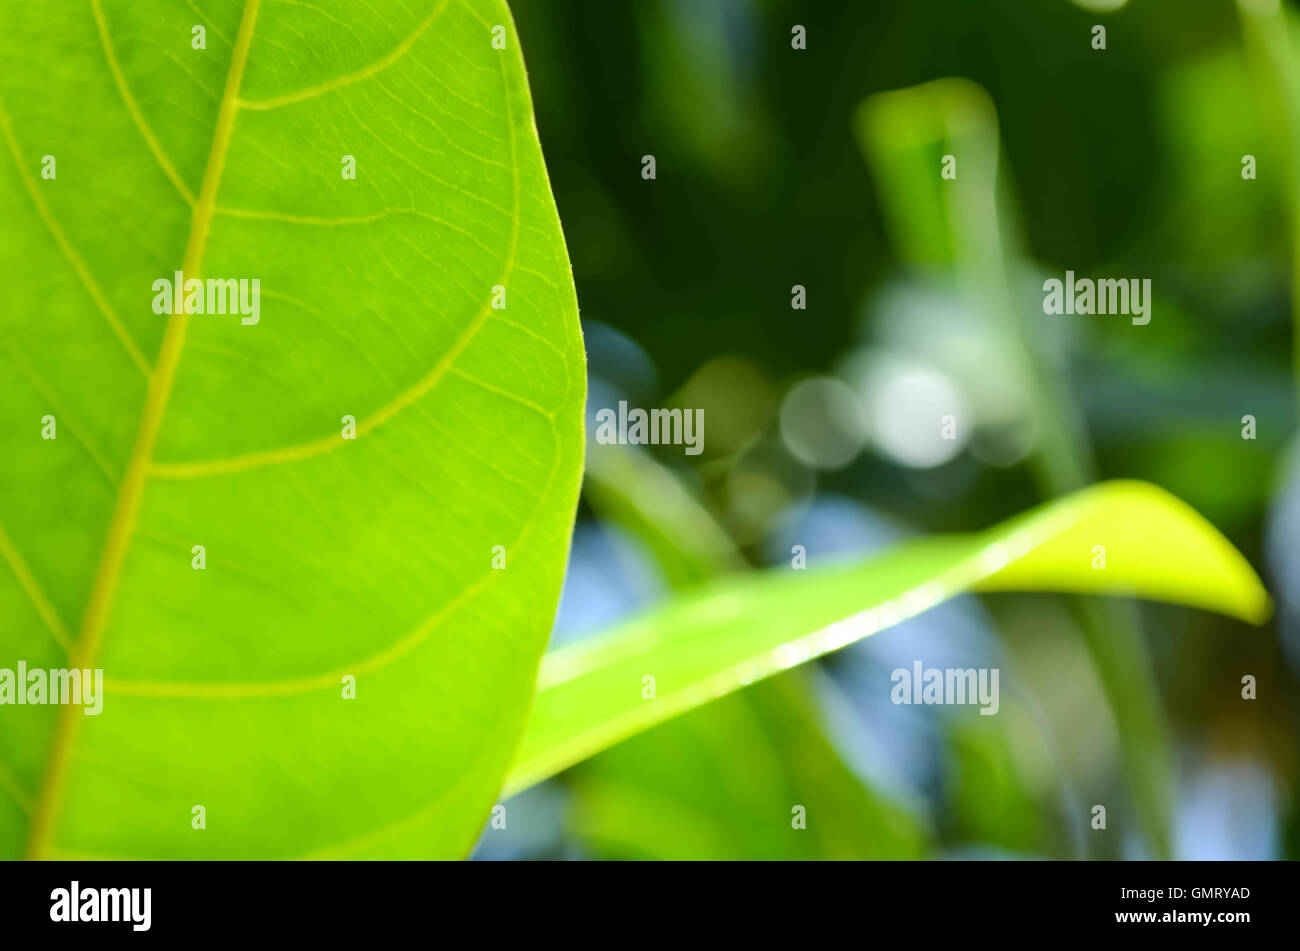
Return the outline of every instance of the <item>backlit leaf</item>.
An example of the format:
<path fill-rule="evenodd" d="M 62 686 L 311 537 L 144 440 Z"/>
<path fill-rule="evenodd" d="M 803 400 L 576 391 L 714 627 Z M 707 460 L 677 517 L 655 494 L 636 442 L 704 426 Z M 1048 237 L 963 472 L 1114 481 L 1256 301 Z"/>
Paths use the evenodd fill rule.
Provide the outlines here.
<path fill-rule="evenodd" d="M 555 607 L 580 479 L 585 372 L 570 269 L 537 138 L 519 44 L 504 0 L 430 0 L 398 4 L 273 0 L 96 0 L 0 6 L 0 269 L 6 283 L 0 334 L 0 666 L 104 668 L 103 713 L 87 717 L 78 706 L 0 706 L 0 855 L 133 857 L 454 856 L 466 854 L 492 804 L 522 727 Z M 188 277 L 260 280 L 260 317 L 155 314 L 152 282 L 180 270 Z M 57 418 L 57 438 L 41 439 L 43 416 Z M 57 175 L 42 177 L 42 156 L 56 157 Z"/>
<path fill-rule="evenodd" d="M 1260 624 L 1269 615 L 1270 601 L 1250 565 L 1212 526 L 1182 502 L 1151 484 L 1125 481 L 1100 484 L 1044 506 L 978 535 L 921 539 L 866 561 L 798 571 L 784 567 L 724 580 L 674 599 L 647 615 L 595 637 L 549 653 L 542 663 L 536 708 L 506 789 L 516 792 L 650 726 L 749 684 L 887 628 L 963 591 L 1046 590 L 1095 594 L 1127 594 L 1214 610 Z M 644 677 L 654 677 L 655 699 L 643 698 Z M 1097 545 L 1104 547 L 1105 568 L 1099 568 Z"/>

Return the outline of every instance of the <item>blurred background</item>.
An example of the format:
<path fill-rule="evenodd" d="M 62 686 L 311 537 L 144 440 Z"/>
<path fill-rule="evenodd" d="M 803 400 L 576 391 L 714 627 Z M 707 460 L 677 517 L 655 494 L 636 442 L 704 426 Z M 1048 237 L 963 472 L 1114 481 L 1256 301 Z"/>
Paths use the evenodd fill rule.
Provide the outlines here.
<path fill-rule="evenodd" d="M 803 544 L 811 568 L 835 558 L 861 558 L 910 536 L 977 530 L 1098 478 L 1150 479 L 1192 504 L 1245 552 L 1277 600 L 1277 616 L 1262 629 L 1187 608 L 1037 594 L 967 597 L 646 732 L 507 802 L 507 828 L 484 830 L 475 858 L 1296 858 L 1300 853 L 1300 457 L 1297 453 L 1293 294 L 1300 125 L 1299 38 L 1292 6 L 1233 0 L 511 0 L 526 57 L 540 134 L 571 256 L 590 362 L 589 424 L 601 406 L 704 408 L 704 452 L 593 445 L 553 646 L 591 634 L 713 574 L 784 562 Z M 891 704 L 889 672 L 918 660 L 927 666 L 1001 668 L 1001 712 Z M 1151 279 L 1151 324 L 1133 327 L 1126 317 L 1046 317 L 1041 283 L 1070 269 L 1078 276 Z M 937 419 L 953 414 L 958 438 L 940 440 Z M 806 806 L 807 830 L 791 830 L 792 805 Z M 946 154 L 957 157 L 955 182 L 939 177 Z M 1242 699 L 1243 676 L 1257 679 L 1257 700 Z M 1106 806 L 1106 829 L 1091 827 L 1096 804 Z M 806 49 L 791 48 L 795 25 L 806 29 Z M 1094 24 L 1106 27 L 1105 50 L 1094 49 Z M 1244 155 L 1255 157 L 1256 178 L 1242 178 Z"/>

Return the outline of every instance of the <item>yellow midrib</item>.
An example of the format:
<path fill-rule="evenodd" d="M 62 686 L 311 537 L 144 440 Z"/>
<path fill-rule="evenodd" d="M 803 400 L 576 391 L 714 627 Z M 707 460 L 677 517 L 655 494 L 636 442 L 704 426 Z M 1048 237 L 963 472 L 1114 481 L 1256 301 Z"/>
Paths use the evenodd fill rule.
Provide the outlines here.
<path fill-rule="evenodd" d="M 92 668 L 136 522 L 156 438 L 164 416 L 184 343 L 189 316 L 180 312 L 169 319 L 156 365 L 151 375 L 137 435 L 118 496 L 91 591 L 71 667 Z M 255 24 L 260 0 L 246 0 L 214 131 L 213 139 L 198 200 L 194 208 L 181 271 L 188 277 L 199 276 L 238 103 L 238 94 Z M 67 760 L 80 720 L 79 709 L 69 704 L 61 708 L 42 787 L 28 841 L 28 858 L 38 858 L 49 851 L 54 821 L 61 803 Z"/>

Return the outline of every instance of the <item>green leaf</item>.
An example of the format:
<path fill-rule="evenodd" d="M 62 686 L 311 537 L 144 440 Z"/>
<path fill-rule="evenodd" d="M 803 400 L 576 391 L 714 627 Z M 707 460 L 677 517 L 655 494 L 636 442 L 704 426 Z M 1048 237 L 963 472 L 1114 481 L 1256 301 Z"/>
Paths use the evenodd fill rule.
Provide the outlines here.
<path fill-rule="evenodd" d="M 928 835 L 918 817 L 852 772 L 839 757 L 813 699 L 807 671 L 800 669 L 664 723 L 585 762 L 570 781 L 572 826 L 588 852 L 607 858 L 712 859 L 919 858 Z M 724 530 L 676 473 L 637 447 L 589 444 L 583 494 L 593 509 L 644 542 L 673 588 L 685 588 L 747 565 Z M 792 824 L 792 808 L 797 804 L 814 817 L 802 830 Z"/>
<path fill-rule="evenodd" d="M 869 786 L 849 770 L 827 738 L 803 669 L 790 671 L 651 729 L 582 764 L 570 784 L 575 800 L 573 828 L 589 850 L 601 858 L 647 858 L 673 860 L 917 859 L 924 856 L 928 833 L 918 816 Z M 802 809 L 803 828 L 794 824 L 796 806 Z"/>
<path fill-rule="evenodd" d="M 532 719 L 506 790 L 518 791 L 659 722 L 902 621 L 962 591 L 1045 590 L 1095 594 L 1126 594 L 1205 608 L 1259 623 L 1271 612 L 1270 600 L 1251 567 L 1223 536 L 1185 504 L 1153 485 L 1122 480 L 1093 486 L 977 535 L 921 539 L 862 563 L 847 563 L 806 571 L 779 568 L 719 582 L 673 600 L 649 614 L 599 636 L 549 653 L 543 662 Z M 645 678 L 654 676 L 655 700 L 643 699 Z M 1105 547 L 1105 569 L 1098 569 L 1096 545 Z"/>
<path fill-rule="evenodd" d="M 689 587 L 708 578 L 745 568 L 746 562 L 730 538 L 672 470 L 655 461 L 651 455 L 638 446 L 601 445 L 594 442 L 588 445 L 583 492 L 585 500 L 601 518 L 620 525 L 640 539 L 653 555 L 668 582 L 673 588 Z"/>
<path fill-rule="evenodd" d="M 1279 167 L 1283 170 L 1282 185 L 1287 211 L 1287 220 L 1293 235 L 1300 236 L 1300 175 L 1295 168 L 1300 155 L 1300 69 L 1297 65 L 1296 36 L 1293 17 L 1283 6 L 1237 0 L 1244 44 L 1249 62 L 1259 80 L 1259 92 L 1256 101 L 1264 125 L 1272 134 L 1271 146 L 1275 149 Z M 1293 346 L 1296 372 L 1300 375 L 1300 297 L 1294 292 L 1300 292 L 1300 244 L 1292 241 L 1293 324 L 1297 331 Z"/>
<path fill-rule="evenodd" d="M 1011 735 L 1014 728 L 989 723 L 993 718 L 974 717 L 954 719 L 942 736 L 945 781 L 943 787 L 948 836 L 962 847 L 980 850 L 977 854 L 985 854 L 990 847 L 1021 855 L 1053 856 L 1053 835 L 1060 837 L 1071 827 L 1071 816 L 1058 814 L 1059 804 L 1035 792 L 1024 778 L 1025 765 L 1017 762 Z"/>
<path fill-rule="evenodd" d="M 981 364 L 995 363 L 994 372 L 1022 415 L 1038 422 L 1029 468 L 1043 498 L 1054 498 L 1093 481 L 1095 465 L 1081 411 L 1049 354 L 1033 308 L 1020 307 L 1017 275 L 1035 267 L 1024 254 L 1025 243 L 1014 224 L 1012 189 L 999 169 L 1004 166 L 995 104 L 986 91 L 966 78 L 950 78 L 869 96 L 861 105 L 856 122 L 859 140 L 872 169 L 895 246 L 913 266 L 948 265 L 957 289 L 994 346 Z M 1169 857 L 1169 804 L 1175 796 L 1173 756 L 1148 654 L 1129 605 L 1084 604 L 1078 608 L 1079 628 L 1114 714 L 1122 721 L 1121 750 L 1147 850 L 1155 857 Z M 960 169 L 955 180 L 943 181 L 932 172 L 941 155 L 959 156 Z"/>
<path fill-rule="evenodd" d="M 189 3 L 95 0 L 86 4 L 5 4 L 0 13 L 0 259 L 8 299 L 0 315 L 0 666 L 103 668 L 106 677 L 102 714 L 71 706 L 0 706 L 0 856 L 277 857 L 464 856 L 485 820 L 522 730 L 559 590 L 580 480 L 585 372 L 571 273 L 538 142 L 518 39 L 503 0 L 450 0 L 378 5 L 331 0 Z M 152 282 L 180 268 L 189 277 L 260 279 L 260 318 L 155 315 Z M 41 439 L 44 415 L 57 418 L 56 439 Z M 195 24 L 206 27 L 206 49 L 192 48 Z M 192 568 L 195 545 L 205 546 L 206 569 Z M 56 177 L 42 178 L 43 155 L 57 161 Z M 493 308 L 493 286 L 506 287 L 505 309 Z M 355 440 L 343 439 L 343 417 L 355 417 Z M 194 806 L 205 808 L 206 829 L 192 828 Z M 356 158 L 356 180 L 343 177 L 345 155 Z M 494 547 L 504 546 L 505 570 L 493 570 Z M 344 699 L 344 678 L 355 677 L 356 699 Z"/>

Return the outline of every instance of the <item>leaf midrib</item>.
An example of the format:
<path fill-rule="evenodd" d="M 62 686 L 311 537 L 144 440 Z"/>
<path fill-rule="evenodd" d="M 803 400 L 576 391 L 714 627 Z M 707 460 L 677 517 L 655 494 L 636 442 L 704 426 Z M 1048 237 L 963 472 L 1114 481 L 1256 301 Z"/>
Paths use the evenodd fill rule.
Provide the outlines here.
<path fill-rule="evenodd" d="M 156 365 L 152 371 L 135 443 L 118 495 L 72 660 L 72 668 L 92 668 L 134 529 L 156 439 L 166 410 L 183 347 L 189 316 L 181 311 L 169 319 Z M 238 94 L 261 0 L 246 0 L 218 113 L 211 147 L 198 199 L 192 211 L 190 231 L 181 269 L 186 275 L 197 276 L 200 272 L 238 104 Z M 38 858 L 49 850 L 54 820 L 61 803 L 67 760 L 80 720 L 71 704 L 61 708 L 35 816 L 29 833 L 28 858 Z"/>

